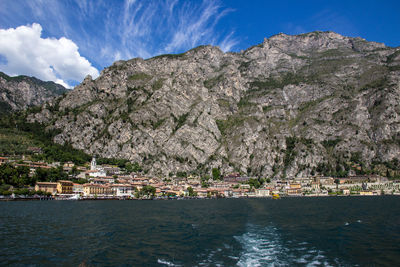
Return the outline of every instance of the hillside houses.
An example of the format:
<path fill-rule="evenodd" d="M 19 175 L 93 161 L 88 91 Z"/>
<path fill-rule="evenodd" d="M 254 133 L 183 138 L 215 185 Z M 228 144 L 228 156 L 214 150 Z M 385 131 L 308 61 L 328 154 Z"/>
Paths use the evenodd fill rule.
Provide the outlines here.
<path fill-rule="evenodd" d="M 365 195 L 400 194 L 400 181 L 392 180 L 376 175 L 362 175 L 336 178 L 319 176 L 311 177 L 276 179 L 259 179 L 255 177 L 242 176 L 238 173 L 232 173 L 224 176 L 222 180 L 205 179 L 192 175 L 185 177 L 156 177 L 144 175 L 140 173 L 129 173 L 117 166 L 107 165 L 97 165 L 95 158 L 86 166 L 75 166 L 74 162 L 56 163 L 37 162 L 26 160 L 15 161 L 5 157 L 0 157 L 0 164 L 11 164 L 16 167 L 28 167 L 30 171 L 30 176 L 34 176 L 37 169 L 60 169 L 66 173 L 63 179 L 47 181 L 37 181 L 34 190 L 55 195 L 77 195 L 84 199 L 103 198 L 101 197 L 130 199 L 141 198 L 189 197 L 206 198 L 213 197 L 217 198 L 262 197 L 271 197 L 274 193 L 283 196 L 316 196 L 339 195 Z"/>

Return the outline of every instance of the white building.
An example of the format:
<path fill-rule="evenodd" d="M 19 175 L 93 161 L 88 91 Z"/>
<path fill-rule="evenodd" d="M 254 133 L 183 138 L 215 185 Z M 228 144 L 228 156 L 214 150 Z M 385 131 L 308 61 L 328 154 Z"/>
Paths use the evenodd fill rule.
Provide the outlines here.
<path fill-rule="evenodd" d="M 74 183 L 73 185 L 73 189 L 72 189 L 74 194 L 78 194 L 83 195 L 84 191 L 83 189 L 83 185 L 81 184 Z"/>
<path fill-rule="evenodd" d="M 98 167 L 96 161 L 95 157 L 94 156 L 91 162 L 91 166 L 89 174 L 90 177 L 105 177 L 107 176 L 106 173 L 102 167 Z"/>
<path fill-rule="evenodd" d="M 260 189 L 255 189 L 255 196 L 258 197 L 266 197 L 270 196 L 270 189 L 264 188 L 258 188 Z"/>
<path fill-rule="evenodd" d="M 94 171 L 97 170 L 97 166 L 95 157 L 93 157 L 91 162 L 91 166 L 90 170 Z"/>
<path fill-rule="evenodd" d="M 115 196 L 122 197 L 131 197 L 133 196 L 135 192 L 132 185 L 126 184 L 114 184 L 110 186 L 113 188 L 113 193 Z"/>

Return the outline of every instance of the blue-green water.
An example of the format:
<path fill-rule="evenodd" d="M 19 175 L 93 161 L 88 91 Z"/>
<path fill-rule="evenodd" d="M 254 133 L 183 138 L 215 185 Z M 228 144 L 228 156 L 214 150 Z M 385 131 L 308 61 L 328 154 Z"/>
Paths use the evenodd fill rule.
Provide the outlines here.
<path fill-rule="evenodd" d="M 400 197 L 382 197 L 290 198 L 278 200 L 260 199 L 183 200 L 179 201 L 82 201 L 0 202 L 0 265 L 9 266 L 131 266 L 355 266 L 400 266 Z"/>

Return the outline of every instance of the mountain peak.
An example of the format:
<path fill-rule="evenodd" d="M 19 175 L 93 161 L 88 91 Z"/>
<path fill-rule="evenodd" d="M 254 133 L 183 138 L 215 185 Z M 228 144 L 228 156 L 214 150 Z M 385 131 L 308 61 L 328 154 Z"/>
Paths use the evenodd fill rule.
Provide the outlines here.
<path fill-rule="evenodd" d="M 57 129 L 61 132 L 53 140 L 59 143 L 68 143 L 91 154 L 98 154 L 104 157 L 124 158 L 142 163 L 146 171 L 155 174 L 164 174 L 180 172 L 207 174 L 213 167 L 225 172 L 237 171 L 251 175 L 274 177 L 303 176 L 348 170 L 357 162 L 368 166 L 374 162 L 384 162 L 400 156 L 400 149 L 396 125 L 400 124 L 400 95 L 395 85 L 399 83 L 398 59 L 396 50 L 358 38 L 345 37 L 333 32 L 314 32 L 300 35 L 278 34 L 241 53 L 224 53 L 216 46 L 201 46 L 180 54 L 161 55 L 147 60 L 137 59 L 116 62 L 108 68 L 95 80 L 85 81 L 59 101 L 59 110 L 43 108 L 41 112 L 30 115 L 30 120 L 48 123 L 48 129 Z"/>
<path fill-rule="evenodd" d="M 68 91 L 61 85 L 52 82 L 45 82 L 36 78 L 23 75 L 12 77 L 0 71 L 0 113 L 5 113 L 18 110 L 25 109 L 28 107 L 42 104 Z"/>

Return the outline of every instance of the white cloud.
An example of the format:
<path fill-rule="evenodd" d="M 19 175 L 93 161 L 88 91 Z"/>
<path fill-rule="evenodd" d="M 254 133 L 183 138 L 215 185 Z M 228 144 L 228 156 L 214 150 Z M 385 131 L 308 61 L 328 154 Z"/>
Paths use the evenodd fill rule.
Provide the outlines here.
<path fill-rule="evenodd" d="M 67 81 L 71 80 L 79 82 L 83 80 L 85 76 L 89 74 L 95 79 L 99 74 L 98 70 L 92 66 L 90 62 L 79 54 L 77 45 L 72 41 L 64 37 L 59 39 L 51 38 L 41 38 L 42 26 L 36 23 L 27 26 L 21 26 L 16 28 L 0 29 L 0 54 L 6 58 L 7 63 L 0 65 L 1 70 L 10 75 L 19 75 L 21 74 L 34 76 L 45 81 L 53 81 L 70 88 Z"/>
<path fill-rule="evenodd" d="M 8 1 L 6 8 L 1 8 L 2 1 L 0 0 L 0 25 L 19 25 L 34 22 L 41 24 L 45 29 L 47 36 L 63 36 L 71 40 L 79 46 L 80 54 L 86 58 L 97 67 L 105 67 L 120 59 L 130 59 L 134 57 L 147 58 L 166 53 L 181 53 L 200 45 L 210 44 L 220 46 L 223 51 L 230 51 L 238 45 L 240 40 L 236 38 L 234 30 L 223 21 L 233 10 L 224 4 L 222 0 L 198 0 L 194 1 L 176 0 L 120 0 L 118 5 L 115 1 L 101 0 L 76 0 L 64 1 L 48 0 L 26 1 Z"/>

